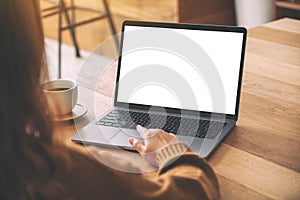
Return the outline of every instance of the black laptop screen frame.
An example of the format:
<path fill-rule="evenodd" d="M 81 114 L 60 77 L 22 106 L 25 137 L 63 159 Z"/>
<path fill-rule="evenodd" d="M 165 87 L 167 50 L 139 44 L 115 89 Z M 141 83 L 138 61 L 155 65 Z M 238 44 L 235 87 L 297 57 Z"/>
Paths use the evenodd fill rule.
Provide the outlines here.
<path fill-rule="evenodd" d="M 244 66 L 244 62 L 246 43 L 247 33 L 247 29 L 242 27 L 229 26 L 211 25 L 190 24 L 172 23 L 156 22 L 134 21 L 127 20 L 123 22 L 122 27 L 120 46 L 119 50 L 118 65 L 115 88 L 114 107 L 120 107 L 145 111 L 149 110 L 151 108 L 156 108 L 160 109 L 162 108 L 168 113 L 180 114 L 183 111 L 189 115 L 209 117 L 213 114 L 210 112 L 198 111 L 174 108 L 154 106 L 145 105 L 129 103 L 119 102 L 117 101 L 119 84 L 120 72 L 122 58 L 122 54 L 124 34 L 125 26 L 132 26 L 151 27 L 164 28 L 183 29 L 198 30 L 217 31 L 228 32 L 243 33 L 243 38 L 241 55 L 239 75 L 237 93 L 236 98 L 235 115 L 226 114 L 226 119 L 232 119 L 236 121 L 238 120 L 238 115 L 240 100 L 243 70 Z M 219 114 L 223 116 L 225 114 L 217 113 L 213 113 L 215 116 Z"/>

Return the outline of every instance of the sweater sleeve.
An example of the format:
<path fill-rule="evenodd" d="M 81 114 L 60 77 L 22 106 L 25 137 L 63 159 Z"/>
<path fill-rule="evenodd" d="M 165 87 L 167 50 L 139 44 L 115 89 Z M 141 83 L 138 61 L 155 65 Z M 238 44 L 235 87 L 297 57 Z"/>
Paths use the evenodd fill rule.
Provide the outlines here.
<path fill-rule="evenodd" d="M 181 190 L 180 194 L 176 194 L 179 196 L 182 196 L 184 199 L 219 199 L 219 187 L 216 175 L 208 163 L 204 159 L 199 157 L 199 155 L 193 152 L 187 152 L 176 160 L 164 167 L 160 169 L 158 179 L 160 180 L 165 179 L 166 183 L 170 188 L 173 187 L 177 190 Z M 171 183 L 167 183 L 167 179 L 169 179 Z M 189 198 L 185 198 L 183 197 L 185 196 Z"/>
<path fill-rule="evenodd" d="M 128 190 L 132 196 L 130 199 L 185 199 L 183 200 L 195 199 L 199 200 L 204 199 L 219 199 L 219 188 L 216 176 L 214 172 L 207 162 L 196 153 L 191 151 L 189 147 L 184 142 L 175 142 L 163 148 L 157 152 L 156 159 L 156 164 L 159 169 L 154 177 L 153 176 L 141 175 L 129 173 L 120 173 L 121 177 L 125 178 L 124 183 L 128 185 Z M 119 158 L 118 164 L 121 164 Z"/>
<path fill-rule="evenodd" d="M 144 178 L 148 179 L 143 187 L 136 190 L 135 195 L 137 195 L 137 199 L 184 199 L 186 200 L 191 199 L 195 199 L 199 200 L 204 199 L 219 199 L 219 188 L 216 176 L 212 169 L 204 159 L 199 157 L 197 153 L 191 152 L 186 152 L 186 153 L 177 158 L 170 156 L 172 162 L 163 162 L 165 165 L 162 166 L 154 178 Z"/>

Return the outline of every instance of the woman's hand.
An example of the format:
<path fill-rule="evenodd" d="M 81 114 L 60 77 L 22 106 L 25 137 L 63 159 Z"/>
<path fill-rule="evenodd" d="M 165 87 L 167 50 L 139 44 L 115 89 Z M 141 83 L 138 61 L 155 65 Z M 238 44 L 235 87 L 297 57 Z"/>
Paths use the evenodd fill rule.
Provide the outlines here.
<path fill-rule="evenodd" d="M 135 138 L 131 138 L 129 139 L 129 143 L 151 164 L 155 166 L 156 166 L 156 162 L 155 161 L 156 157 L 156 153 L 161 149 L 170 144 L 178 142 L 178 141 L 177 137 L 173 134 L 172 133 L 168 133 L 160 129 L 148 129 L 138 125 L 136 128 L 141 137 L 144 139 L 144 143 Z"/>

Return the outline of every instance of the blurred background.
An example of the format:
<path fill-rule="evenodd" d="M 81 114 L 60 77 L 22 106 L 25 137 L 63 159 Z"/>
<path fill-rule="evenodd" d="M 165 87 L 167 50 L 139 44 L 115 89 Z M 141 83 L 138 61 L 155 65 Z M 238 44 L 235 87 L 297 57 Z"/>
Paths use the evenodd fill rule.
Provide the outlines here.
<path fill-rule="evenodd" d="M 120 28 L 123 20 L 127 19 L 153 21 L 159 21 L 172 22 L 210 24 L 235 25 L 241 25 L 250 28 L 265 22 L 284 17 L 288 17 L 300 19 L 300 0 L 216 0 L 212 1 L 204 0 L 106 0 L 110 9 L 112 18 L 117 32 L 120 32 Z M 92 50 L 96 45 L 100 43 L 111 35 L 111 31 L 107 19 L 103 19 L 82 26 L 76 27 L 76 37 L 81 49 Z M 46 37 L 57 40 L 58 34 L 58 15 L 53 15 L 43 19 L 45 34 Z M 73 0 L 75 5 L 78 6 L 103 10 L 104 8 L 102 0 Z M 76 21 L 80 21 L 96 15 L 87 11 L 76 10 Z M 42 9 L 50 7 L 59 2 L 59 0 L 41 0 L 41 5 Z M 64 31 L 62 37 L 63 43 L 72 44 L 72 40 L 68 31 Z M 67 8 L 70 4 L 72 0 L 64 0 Z M 63 23 L 67 23 L 64 17 L 62 18 Z"/>

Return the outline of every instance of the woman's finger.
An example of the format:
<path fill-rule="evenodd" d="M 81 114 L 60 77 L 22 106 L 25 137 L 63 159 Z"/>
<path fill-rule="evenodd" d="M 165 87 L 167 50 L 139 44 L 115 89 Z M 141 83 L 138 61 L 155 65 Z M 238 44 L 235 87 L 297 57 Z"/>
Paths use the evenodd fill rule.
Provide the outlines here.
<path fill-rule="evenodd" d="M 169 135 L 176 137 L 175 134 L 171 133 L 169 133 Z"/>
<path fill-rule="evenodd" d="M 149 133 L 148 129 L 140 125 L 137 125 L 136 129 L 142 138 L 147 138 Z"/>
<path fill-rule="evenodd" d="M 129 138 L 129 142 L 132 146 L 132 147 L 138 151 L 140 153 L 144 153 L 145 149 L 145 145 L 140 141 L 137 139 L 133 138 Z"/>

